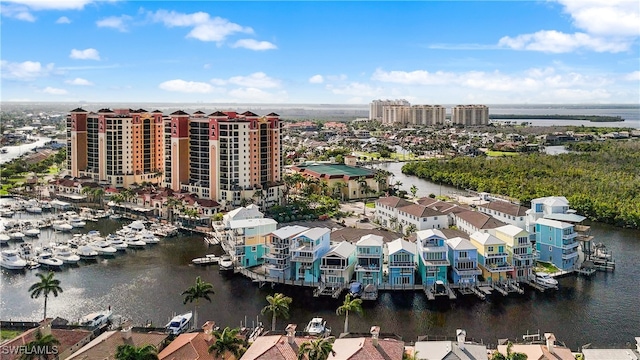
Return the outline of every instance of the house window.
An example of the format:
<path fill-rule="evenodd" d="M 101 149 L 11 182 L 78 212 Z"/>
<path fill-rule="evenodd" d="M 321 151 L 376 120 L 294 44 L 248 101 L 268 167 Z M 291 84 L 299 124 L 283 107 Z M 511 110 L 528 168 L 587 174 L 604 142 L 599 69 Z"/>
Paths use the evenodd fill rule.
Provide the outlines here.
<path fill-rule="evenodd" d="M 257 250 L 257 246 L 252 246 L 251 249 L 252 252 L 256 252 Z"/>
<path fill-rule="evenodd" d="M 494 247 L 493 246 L 489 246 L 487 249 L 487 252 L 492 252 L 494 251 Z"/>
<path fill-rule="evenodd" d="M 549 251 L 551 252 L 553 250 L 552 246 L 549 246 Z"/>

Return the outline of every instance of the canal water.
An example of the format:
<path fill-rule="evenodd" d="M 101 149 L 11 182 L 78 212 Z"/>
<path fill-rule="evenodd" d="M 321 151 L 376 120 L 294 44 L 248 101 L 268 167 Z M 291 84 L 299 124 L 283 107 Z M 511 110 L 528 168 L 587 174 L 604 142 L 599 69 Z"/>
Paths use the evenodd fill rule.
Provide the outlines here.
<path fill-rule="evenodd" d="M 528 332 L 554 332 L 558 339 L 574 350 L 590 342 L 593 347 L 624 346 L 640 334 L 640 313 L 638 309 L 640 268 L 635 262 L 640 252 L 640 231 L 593 224 L 592 233 L 612 250 L 617 266 L 615 273 L 598 273 L 591 278 L 570 276 L 560 279 L 560 290 L 542 293 L 527 289 L 525 294 L 506 297 L 495 295 L 484 301 L 471 297 L 461 297 L 456 301 L 429 302 L 422 292 L 384 292 L 376 302 L 365 304 L 363 317 L 351 314 L 350 329 L 355 332 L 367 332 L 371 325 L 380 325 L 383 331 L 401 335 L 405 341 L 414 341 L 418 335 L 454 335 L 457 328 L 466 329 L 468 336 L 494 345 L 499 338 L 518 338 Z M 282 292 L 293 298 L 290 320 L 278 319 L 278 326 L 281 330 L 289 322 L 296 323 L 301 330 L 311 318 L 317 316 L 325 318 L 335 334 L 342 332 L 343 318 L 335 315 L 340 300 L 312 297 L 312 290 L 281 286 L 259 288 L 257 284 L 238 275 L 220 275 L 217 266 L 197 267 L 190 264 L 191 259 L 210 253 L 221 254 L 220 247 L 207 248 L 201 236 L 185 234 L 178 237 L 162 240 L 159 244 L 143 250 L 130 250 L 114 258 L 63 269 L 55 273 L 65 291 L 48 302 L 48 315 L 61 317 L 73 321 L 89 313 L 111 307 L 114 312 L 141 325 L 149 322 L 163 326 L 173 313 L 181 313 L 192 309 L 191 304 L 184 305 L 181 292 L 193 284 L 197 275 L 213 284 L 215 292 L 211 302 L 200 302 L 199 321 L 212 320 L 222 326 L 238 326 L 246 321 L 250 326 L 258 320 L 268 324 L 270 319 L 259 316 L 267 295 Z M 0 320 L 36 320 L 42 317 L 44 299 L 31 299 L 27 288 L 37 280 L 35 274 L 44 271 L 39 269 L 17 274 L 2 270 L 0 277 Z M 392 168 L 407 190 L 414 183 L 420 190 L 419 195 L 439 190 L 440 186 L 415 178 L 403 177 Z M 83 232 L 96 229 L 105 235 L 116 230 L 124 223 L 106 219 L 96 223 L 88 223 Z M 73 236 L 45 230 L 38 240 L 26 240 L 40 244 Z"/>

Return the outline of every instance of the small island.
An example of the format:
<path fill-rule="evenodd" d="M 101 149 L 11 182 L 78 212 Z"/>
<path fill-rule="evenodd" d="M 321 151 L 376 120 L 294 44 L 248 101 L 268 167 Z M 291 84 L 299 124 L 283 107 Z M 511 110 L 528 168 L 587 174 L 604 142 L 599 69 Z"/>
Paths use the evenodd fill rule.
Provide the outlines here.
<path fill-rule="evenodd" d="M 490 114 L 488 118 L 497 120 L 504 119 L 538 119 L 561 120 L 578 120 L 594 122 L 622 122 L 626 120 L 619 116 L 584 115 L 539 115 L 517 114 Z"/>

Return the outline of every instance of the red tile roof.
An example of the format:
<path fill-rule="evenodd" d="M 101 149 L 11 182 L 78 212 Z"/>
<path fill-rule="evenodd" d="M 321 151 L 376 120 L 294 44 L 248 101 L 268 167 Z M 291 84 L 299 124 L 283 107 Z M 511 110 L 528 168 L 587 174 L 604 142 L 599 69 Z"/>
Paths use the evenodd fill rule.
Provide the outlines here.
<path fill-rule="evenodd" d="M 376 200 L 376 203 L 380 203 L 382 205 L 389 206 L 395 208 L 403 207 L 404 206 L 411 205 L 412 203 L 404 199 L 394 196 L 391 196 L 387 197 L 383 197 Z"/>
<path fill-rule="evenodd" d="M 509 215 L 513 216 L 522 217 L 526 215 L 527 208 L 521 205 L 505 201 L 493 201 L 486 204 L 478 205 L 478 207 L 493 210 Z"/>
<path fill-rule="evenodd" d="M 416 204 L 409 205 L 398 208 L 398 212 L 403 212 L 417 217 L 419 218 L 423 218 L 441 216 L 446 215 L 443 213 L 435 210 L 425 206 Z"/>

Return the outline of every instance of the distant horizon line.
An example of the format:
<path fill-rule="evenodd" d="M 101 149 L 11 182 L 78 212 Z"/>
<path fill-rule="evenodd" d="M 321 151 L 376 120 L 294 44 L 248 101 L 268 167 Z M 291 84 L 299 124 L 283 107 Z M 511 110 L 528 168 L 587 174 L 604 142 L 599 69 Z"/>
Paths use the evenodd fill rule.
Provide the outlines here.
<path fill-rule="evenodd" d="M 159 101 L 35 101 L 16 101 L 8 100 L 6 101 L 0 101 L 0 104 L 4 103 L 21 104 L 41 103 L 64 104 L 162 104 L 189 105 L 202 105 L 206 106 L 217 105 L 242 105 L 281 106 L 304 105 L 332 106 L 334 105 L 360 107 L 363 106 L 369 106 L 370 104 L 331 103 L 251 103 L 229 102 L 212 102 L 208 103 L 198 102 L 181 102 Z M 633 106 L 640 107 L 640 103 L 492 103 L 473 102 L 475 103 L 441 103 L 435 105 L 449 105 L 453 106 L 460 105 L 472 105 L 474 104 L 491 106 Z M 431 103 L 418 103 L 421 104 L 431 105 Z"/>

